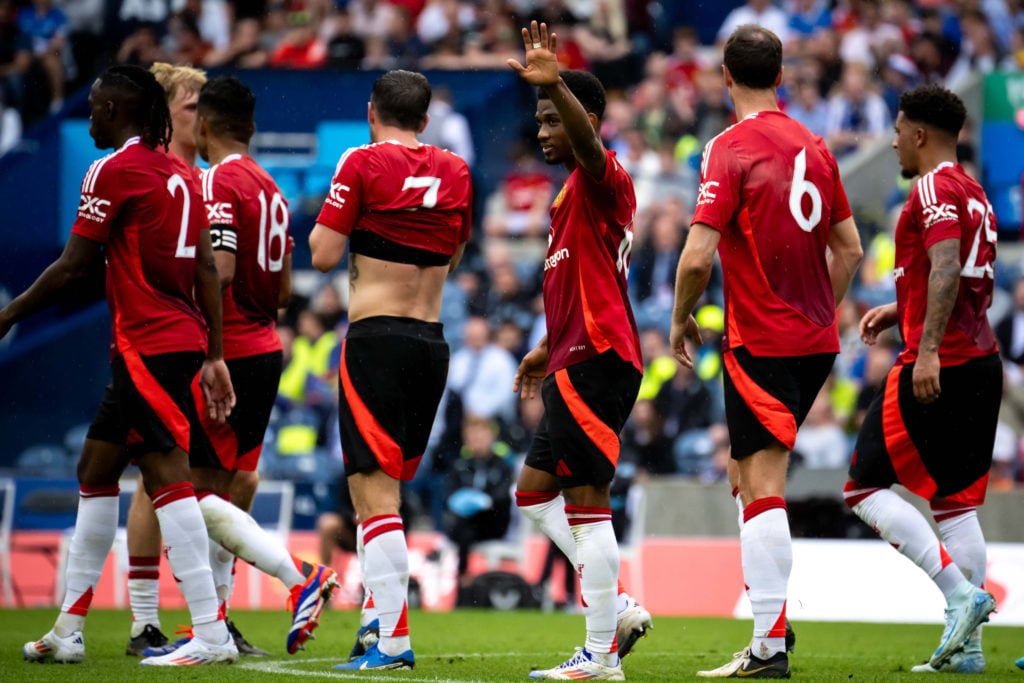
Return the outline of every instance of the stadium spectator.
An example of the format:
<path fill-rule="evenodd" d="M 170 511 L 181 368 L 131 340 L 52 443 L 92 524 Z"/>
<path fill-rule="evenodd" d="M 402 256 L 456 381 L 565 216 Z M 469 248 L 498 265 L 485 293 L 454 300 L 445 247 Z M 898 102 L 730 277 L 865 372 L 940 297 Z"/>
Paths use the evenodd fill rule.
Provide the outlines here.
<path fill-rule="evenodd" d="M 288 14 L 289 29 L 269 57 L 269 66 L 277 68 L 310 69 L 322 67 L 327 63 L 327 47 L 317 34 L 317 28 L 313 22 L 311 14 L 305 11 L 295 11 Z"/>
<path fill-rule="evenodd" d="M 812 403 L 804 422 L 796 435 L 793 449 L 795 461 L 806 469 L 836 469 L 848 465 L 850 460 L 850 444 L 842 425 L 835 414 L 829 389 L 831 382 L 827 382 Z"/>
<path fill-rule="evenodd" d="M 544 300 L 547 335 L 523 358 L 512 388 L 532 397 L 542 386 L 546 420 L 535 436 L 518 479 L 516 497 L 520 511 L 556 543 L 578 568 L 587 626 L 586 645 L 560 666 L 533 674 L 542 678 L 571 678 L 622 677 L 621 660 L 651 625 L 650 614 L 624 592 L 617 589 L 619 552 L 613 529 L 609 489 L 620 445 L 617 437 L 635 400 L 642 372 L 638 335 L 626 292 L 627 255 L 617 250 L 629 242 L 636 205 L 631 180 L 598 136 L 606 99 L 602 83 L 587 72 L 560 71 L 553 37 L 545 23 L 522 30 L 527 66 L 511 59 L 509 65 L 530 85 L 538 88 L 538 138 L 547 163 L 564 165 L 571 173 L 553 208 L 549 247 L 544 269 Z M 585 429 L 579 424 L 581 408 L 596 423 Z"/>
<path fill-rule="evenodd" d="M 502 539 L 508 530 L 511 520 L 512 491 L 514 476 L 512 465 L 506 460 L 509 450 L 508 445 L 498 441 L 499 425 L 494 421 L 470 412 L 463 420 L 463 438 L 462 457 L 454 463 L 446 479 L 446 505 L 450 514 L 446 530 L 448 536 L 458 547 L 458 574 L 460 586 L 467 586 L 472 577 L 468 575 L 469 557 L 473 545 L 482 541 Z"/>
<path fill-rule="evenodd" d="M 632 261 L 630 269 L 631 293 L 645 319 L 653 322 L 666 320 L 670 316 L 674 290 L 675 272 L 686 234 L 686 211 L 680 202 L 671 201 L 652 205 L 644 215 L 645 221 L 643 238 L 640 244 L 634 244 Z"/>
<path fill-rule="evenodd" d="M 0 0 L 0 90 L 6 105 L 16 107 L 20 106 L 23 93 L 24 77 L 32 62 L 32 55 L 28 39 L 21 31 L 16 20 L 17 14 L 16 6 L 13 0 Z"/>
<path fill-rule="evenodd" d="M 453 94 L 447 86 L 439 86 L 434 89 L 428 113 L 429 121 L 420 136 L 421 142 L 451 151 L 464 159 L 469 167 L 473 168 L 475 160 L 475 149 L 471 131 L 466 117 L 454 108 Z"/>
<path fill-rule="evenodd" d="M 327 41 L 327 65 L 334 69 L 345 70 L 351 70 L 358 69 L 366 55 L 366 44 L 364 39 L 355 33 L 353 23 L 347 8 L 340 8 L 330 21 L 329 37 Z"/>
<path fill-rule="evenodd" d="M 496 189 L 486 200 L 484 212 L 483 227 L 484 235 L 488 242 L 509 239 L 521 241 L 528 240 L 541 245 L 546 239 L 549 222 L 548 208 L 554 192 L 554 185 L 551 174 L 542 166 L 534 153 L 526 145 L 525 141 L 517 141 L 511 148 L 512 163 Z"/>
<path fill-rule="evenodd" d="M 160 42 L 156 26 L 150 23 L 140 23 L 123 42 L 117 52 L 116 59 L 117 63 L 132 65 L 147 68 L 158 62 L 168 62 L 171 58 Z"/>
<path fill-rule="evenodd" d="M 324 273 L 335 268 L 349 249 L 350 294 L 349 325 L 340 360 L 340 431 L 350 491 L 360 523 L 357 542 L 365 584 L 373 605 L 364 604 L 355 658 L 336 667 L 356 670 L 414 668 L 414 656 L 409 637 L 407 598 L 409 567 L 404 528 L 399 514 L 400 482 L 411 480 L 422 457 L 444 388 L 449 352 L 438 322 L 445 276 L 457 267 L 470 233 L 471 190 L 468 166 L 457 156 L 418 142 L 417 133 L 425 127 L 431 88 L 423 74 L 390 70 L 375 81 L 367 113 L 373 142 L 392 140 L 397 144 L 363 146 L 347 151 L 338 165 L 333 182 L 342 188 L 336 195 L 329 194 L 310 237 L 313 265 Z M 379 639 L 371 644 L 362 637 L 375 629 Z M 428 181 L 409 185 L 409 177 Z"/>
<path fill-rule="evenodd" d="M 878 140 L 889 131 L 891 121 L 885 102 L 878 93 L 874 91 L 865 66 L 859 63 L 854 62 L 845 64 L 839 90 L 828 99 L 828 113 L 825 137 L 830 147 L 838 157 L 858 150 Z"/>
<path fill-rule="evenodd" d="M 192 484 L 188 479 L 188 430 L 200 427 L 190 386 L 197 373 L 213 419 L 226 420 L 235 400 L 224 357 L 221 335 L 221 294 L 202 207 L 193 187 L 179 175 L 172 159 L 164 154 L 170 131 L 170 117 L 163 90 L 151 73 L 137 67 L 119 66 L 106 70 L 90 90 L 90 134 L 99 149 L 114 148 L 116 152 L 94 163 L 83 182 L 81 207 L 64 252 L 29 288 L 0 311 L 0 337 L 16 322 L 38 311 L 57 294 L 87 276 L 92 266 L 105 262 L 109 302 L 113 319 L 112 368 L 113 378 L 83 446 L 79 471 L 81 493 L 75 529 L 70 542 L 65 598 L 54 627 L 41 638 L 24 644 L 23 655 L 29 661 L 81 662 L 86 655 L 82 632 L 91 600 L 117 528 L 118 481 L 132 456 L 138 462 L 146 488 L 153 500 L 167 548 L 167 559 L 190 608 L 194 637 L 174 655 L 149 657 L 141 661 L 148 665 L 208 664 L 235 661 L 239 655 L 220 614 L 208 557 L 209 540 Z M 156 393 L 142 386 L 144 381 L 157 386 Z M 154 280 L 161 282 L 157 297 Z"/>
<path fill-rule="evenodd" d="M 766 674 L 785 677 L 790 673 L 785 641 L 786 591 L 793 557 L 784 497 L 787 466 L 798 428 L 829 373 L 839 347 L 835 321 L 835 305 L 843 298 L 862 255 L 857 232 L 838 174 L 837 162 L 821 140 L 778 110 L 776 89 L 782 77 L 782 45 L 778 36 L 763 28 L 747 25 L 736 30 L 725 43 L 723 72 L 740 122 L 707 145 L 702 164 L 701 191 L 678 269 L 670 345 L 681 364 L 694 367 L 687 340 L 702 341 L 697 323 L 691 315 L 708 281 L 717 249 L 721 258 L 726 290 L 725 384 L 726 412 L 744 517 L 740 537 L 744 579 L 755 619 L 751 644 L 718 669 L 697 672 L 704 677 L 735 677 Z M 798 273 L 783 265 L 798 254 L 803 267 Z M 756 239 L 757 233 L 770 229 L 773 241 Z M 782 413 L 765 410 L 766 401 L 775 404 Z"/>
<path fill-rule="evenodd" d="M 447 385 L 449 392 L 458 396 L 465 412 L 471 412 L 487 419 L 498 420 L 505 426 L 515 419 L 516 396 L 507 390 L 512 384 L 516 371 L 516 361 L 508 351 L 494 343 L 488 318 L 473 316 L 467 319 L 463 328 L 462 347 L 452 354 L 448 375 Z"/>
<path fill-rule="evenodd" d="M 2 89 L 0 89 L 0 156 L 17 146 L 21 139 L 22 133 L 22 124 L 21 117 L 18 111 L 15 107 L 7 105 Z"/>
<path fill-rule="evenodd" d="M 797 81 L 796 90 L 787 104 L 786 113 L 792 118 L 802 124 L 815 134 L 824 138 L 828 131 L 828 103 L 822 97 L 818 83 L 810 78 L 802 78 Z"/>
<path fill-rule="evenodd" d="M 66 77 L 65 53 L 68 49 L 67 38 L 67 18 L 61 10 L 54 6 L 53 0 L 32 0 L 30 4 L 19 11 L 17 20 L 19 30 L 26 38 L 35 62 L 39 64 L 45 74 L 49 87 L 49 105 L 51 113 L 62 108 L 64 100 Z"/>
<path fill-rule="evenodd" d="M 824 0 L 790 0 L 788 11 L 788 21 L 789 37 L 786 45 L 787 51 L 801 52 L 803 48 L 802 43 L 807 40 L 815 38 L 822 32 L 831 30 L 832 22 L 831 3 Z"/>
<path fill-rule="evenodd" d="M 868 72 L 876 71 L 889 55 L 903 52 L 906 48 L 903 36 L 898 27 L 884 20 L 881 0 L 858 0 L 856 20 L 853 26 L 842 32 L 839 47 L 839 54 L 844 63 L 849 64 L 857 63 L 863 65 Z"/>
<path fill-rule="evenodd" d="M 268 57 L 267 53 L 261 45 L 261 29 L 259 20 L 254 18 L 243 18 L 234 23 L 228 45 L 222 49 L 215 48 L 206 54 L 203 63 L 206 67 L 245 68 L 259 68 L 266 64 Z"/>
<path fill-rule="evenodd" d="M 864 418 L 844 494 L 847 504 L 870 527 L 924 571 L 946 597 L 946 627 L 929 662 L 912 668 L 914 672 L 980 673 L 985 669 L 979 626 L 996 607 L 995 599 L 983 589 L 987 562 L 984 539 L 976 511 L 984 501 L 991 467 L 1003 377 L 996 338 L 985 316 L 992 299 L 996 232 L 985 191 L 956 164 L 956 141 L 967 114 L 961 98 L 939 86 L 929 84 L 902 95 L 893 144 L 904 177 L 922 176 L 913 188 L 896 229 L 896 302 L 870 309 L 859 323 L 863 341 L 872 345 L 880 332 L 898 324 L 906 345 Z M 890 488 L 897 483 L 928 501 L 942 541 L 920 512 Z"/>
<path fill-rule="evenodd" d="M 771 0 L 746 0 L 745 3 L 731 10 L 724 20 L 717 33 L 717 42 L 719 46 L 723 45 L 739 26 L 746 25 L 755 25 L 763 27 L 771 31 L 785 43 L 789 40 L 789 18 L 785 11 L 775 6 Z"/>

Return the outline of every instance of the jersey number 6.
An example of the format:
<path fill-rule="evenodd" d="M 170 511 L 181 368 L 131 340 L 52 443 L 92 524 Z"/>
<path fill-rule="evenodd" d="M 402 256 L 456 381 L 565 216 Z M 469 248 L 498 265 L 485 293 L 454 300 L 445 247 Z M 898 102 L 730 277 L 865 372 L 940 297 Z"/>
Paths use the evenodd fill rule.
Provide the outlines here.
<path fill-rule="evenodd" d="M 806 148 L 803 148 L 795 158 L 793 175 L 789 197 L 789 209 L 797 224 L 804 232 L 811 232 L 819 223 L 822 216 L 822 199 L 820 191 L 814 183 L 806 179 Z M 803 199 L 804 195 L 809 196 L 811 203 L 810 216 L 804 215 Z"/>

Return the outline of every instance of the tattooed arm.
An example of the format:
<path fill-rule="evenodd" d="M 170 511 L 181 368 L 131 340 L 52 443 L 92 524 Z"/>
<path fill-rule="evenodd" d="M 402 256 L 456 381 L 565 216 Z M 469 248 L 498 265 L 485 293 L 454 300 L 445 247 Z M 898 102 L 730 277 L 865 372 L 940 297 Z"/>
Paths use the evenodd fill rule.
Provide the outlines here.
<path fill-rule="evenodd" d="M 936 400 L 941 393 L 939 378 L 940 363 L 938 351 L 958 295 L 961 266 L 960 261 L 960 243 L 958 239 L 947 239 L 936 243 L 928 249 L 931 266 L 928 282 L 927 305 L 923 328 L 913 375 L 914 395 L 921 403 L 930 403 Z"/>

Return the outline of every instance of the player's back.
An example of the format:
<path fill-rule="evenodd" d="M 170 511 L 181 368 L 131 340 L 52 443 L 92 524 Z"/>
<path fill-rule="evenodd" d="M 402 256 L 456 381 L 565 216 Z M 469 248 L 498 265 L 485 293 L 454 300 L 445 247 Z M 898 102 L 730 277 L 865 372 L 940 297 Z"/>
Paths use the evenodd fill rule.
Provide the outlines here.
<path fill-rule="evenodd" d="M 426 144 L 413 149 L 394 142 L 386 141 L 348 150 L 339 162 L 339 169 L 346 164 L 359 164 L 363 178 L 363 191 L 360 199 L 362 211 L 356 230 L 367 230 L 396 243 L 451 255 L 461 241 L 466 240 L 467 216 L 471 208 L 472 192 L 468 167 L 464 160 L 450 152 Z"/>
<path fill-rule="evenodd" d="M 205 326 L 193 296 L 196 268 L 196 247 L 203 221 L 201 201 L 191 177 L 183 177 L 164 151 L 148 148 L 135 137 L 117 151 L 95 162 L 83 181 L 81 202 L 74 232 L 107 244 L 107 292 L 114 319 L 115 345 L 119 352 L 131 346 L 146 354 L 205 349 Z"/>
<path fill-rule="evenodd" d="M 272 177 L 249 156 L 233 153 L 205 172 L 202 180 L 203 198 L 215 240 L 215 247 L 235 253 L 235 271 L 233 279 L 224 296 L 224 344 L 226 358 L 236 358 L 281 349 L 275 328 L 283 265 L 288 252 L 289 214 L 287 202 Z"/>
<path fill-rule="evenodd" d="M 726 333 L 727 348 L 745 345 L 758 355 L 790 355 L 836 351 L 839 345 L 835 328 L 835 303 L 825 253 L 832 225 L 850 215 L 835 160 L 822 139 L 779 111 L 763 111 L 744 119 L 707 144 L 702 165 L 702 186 L 693 222 L 703 222 L 723 232 L 719 252 L 726 275 L 726 294 L 729 317 Z"/>

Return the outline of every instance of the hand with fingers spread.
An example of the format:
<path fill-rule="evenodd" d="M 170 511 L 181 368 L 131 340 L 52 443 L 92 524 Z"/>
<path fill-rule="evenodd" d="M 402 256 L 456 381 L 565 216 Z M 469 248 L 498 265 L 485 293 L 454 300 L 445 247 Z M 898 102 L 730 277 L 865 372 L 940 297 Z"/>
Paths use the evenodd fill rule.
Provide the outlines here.
<path fill-rule="evenodd" d="M 525 49 L 526 67 L 514 59 L 507 60 L 508 65 L 512 68 L 525 80 L 533 86 L 540 86 L 553 85 L 559 81 L 559 67 L 556 55 L 557 35 L 549 32 L 546 23 L 539 23 L 533 20 L 529 29 L 523 27 L 522 34 Z"/>

